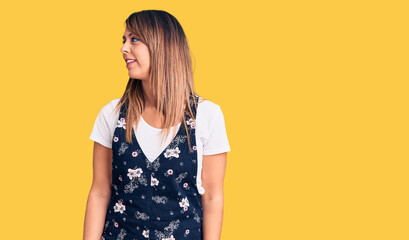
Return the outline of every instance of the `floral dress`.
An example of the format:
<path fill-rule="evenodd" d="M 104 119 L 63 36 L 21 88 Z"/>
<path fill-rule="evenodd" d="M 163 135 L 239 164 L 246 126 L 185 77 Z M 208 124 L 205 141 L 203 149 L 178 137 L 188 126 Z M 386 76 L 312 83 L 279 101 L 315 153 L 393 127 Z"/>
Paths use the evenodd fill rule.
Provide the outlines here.
<path fill-rule="evenodd" d="M 149 161 L 143 152 L 136 138 L 134 130 L 132 128 L 132 144 L 125 142 L 126 114 L 127 103 L 121 107 L 117 125 L 112 140 L 112 150 L 113 154 L 112 165 L 112 176 L 111 197 L 106 216 L 101 240 L 141 240 L 145 239 L 156 240 L 202 240 L 202 212 L 201 197 L 196 187 L 197 161 L 197 152 L 195 134 L 195 125 L 192 119 L 185 112 L 185 119 L 193 151 L 189 152 L 188 140 L 183 122 L 177 133 L 171 142 L 153 162 Z M 196 118 L 196 111 L 193 104 L 193 98 L 191 95 L 190 101 L 192 112 Z"/>

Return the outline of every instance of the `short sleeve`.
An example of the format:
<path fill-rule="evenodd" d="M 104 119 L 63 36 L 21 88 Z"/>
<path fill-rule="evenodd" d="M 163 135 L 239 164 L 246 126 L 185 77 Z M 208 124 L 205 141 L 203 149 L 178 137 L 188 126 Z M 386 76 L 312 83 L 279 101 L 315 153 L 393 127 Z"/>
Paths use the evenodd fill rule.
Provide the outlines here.
<path fill-rule="evenodd" d="M 108 105 L 105 105 L 100 111 L 95 121 L 91 134 L 89 138 L 90 139 L 101 144 L 102 145 L 108 148 L 112 148 L 111 134 L 109 121 L 108 114 Z"/>
<path fill-rule="evenodd" d="M 224 116 L 219 105 L 215 110 L 210 126 L 208 130 L 209 132 L 208 137 L 203 144 L 203 155 L 212 155 L 221 153 L 231 151 L 228 140 L 225 125 Z"/>

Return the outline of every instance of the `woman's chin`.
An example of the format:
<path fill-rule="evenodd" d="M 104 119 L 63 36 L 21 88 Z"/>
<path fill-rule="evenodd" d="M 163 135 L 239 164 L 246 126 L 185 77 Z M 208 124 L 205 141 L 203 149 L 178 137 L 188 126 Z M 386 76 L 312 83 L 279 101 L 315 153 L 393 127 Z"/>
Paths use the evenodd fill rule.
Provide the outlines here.
<path fill-rule="evenodd" d="M 137 79 L 142 80 L 142 79 L 140 75 L 132 74 L 128 74 L 130 78 L 135 79 Z"/>

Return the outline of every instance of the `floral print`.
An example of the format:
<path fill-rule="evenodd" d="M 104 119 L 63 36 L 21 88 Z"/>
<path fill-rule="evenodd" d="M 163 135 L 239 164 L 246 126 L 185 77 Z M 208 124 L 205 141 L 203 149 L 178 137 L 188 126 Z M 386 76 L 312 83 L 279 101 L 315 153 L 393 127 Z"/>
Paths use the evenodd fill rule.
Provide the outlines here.
<path fill-rule="evenodd" d="M 179 155 L 180 151 L 178 147 L 174 148 L 176 149 L 166 149 L 166 153 L 165 151 L 164 155 L 167 159 L 168 158 L 172 157 L 179 158 Z"/>
<path fill-rule="evenodd" d="M 161 238 L 164 240 L 175 240 L 175 239 L 172 234 L 169 238 Z"/>
<path fill-rule="evenodd" d="M 186 121 L 187 125 L 189 125 L 191 129 L 195 129 L 196 127 L 194 120 L 191 118 L 190 117 L 188 121 Z"/>
<path fill-rule="evenodd" d="M 121 108 L 117 124 L 112 141 L 112 191 L 101 240 L 131 240 L 138 239 L 161 240 L 202 240 L 202 213 L 201 198 L 196 187 L 197 165 L 197 150 L 195 138 L 195 123 L 192 118 L 185 113 L 187 129 L 183 123 L 174 138 L 158 157 L 152 162 L 148 160 L 138 143 L 133 128 L 132 132 L 132 143 L 126 142 L 126 103 Z M 189 100 L 194 114 L 196 114 L 193 104 L 193 97 Z M 194 152 L 188 152 L 189 140 Z M 186 130 L 189 136 L 188 140 Z"/>
<path fill-rule="evenodd" d="M 159 183 L 158 179 L 157 179 L 152 176 L 151 177 L 151 186 L 157 186 Z"/>
<path fill-rule="evenodd" d="M 149 236 L 149 230 L 143 230 L 143 233 L 142 233 L 145 238 L 148 238 Z"/>
<path fill-rule="evenodd" d="M 125 117 L 124 119 L 123 117 L 119 119 L 117 125 L 117 127 L 121 128 L 126 129 L 126 122 Z"/>
<path fill-rule="evenodd" d="M 137 157 L 138 156 L 138 152 L 137 151 L 133 151 L 132 154 L 133 157 Z"/>
<path fill-rule="evenodd" d="M 136 168 L 138 169 L 133 170 L 135 169 L 128 169 L 128 172 L 130 173 L 127 174 L 130 179 L 132 180 L 133 178 L 140 177 L 142 172 L 143 172 L 141 168 Z"/>
<path fill-rule="evenodd" d="M 113 211 L 122 213 L 124 212 L 126 208 L 122 203 L 120 200 L 115 204 L 114 209 L 115 210 Z"/>
<path fill-rule="evenodd" d="M 189 205 L 189 201 L 188 201 L 187 197 L 183 198 L 179 203 L 180 207 L 182 207 L 184 211 L 187 211 Z"/>

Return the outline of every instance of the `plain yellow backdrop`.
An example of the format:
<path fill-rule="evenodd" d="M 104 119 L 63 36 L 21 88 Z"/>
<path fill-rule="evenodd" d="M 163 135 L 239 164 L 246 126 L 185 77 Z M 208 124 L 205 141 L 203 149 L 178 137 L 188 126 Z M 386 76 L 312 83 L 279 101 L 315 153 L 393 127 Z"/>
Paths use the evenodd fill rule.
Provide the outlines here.
<path fill-rule="evenodd" d="M 316 240 L 374 239 L 397 240 L 409 239 L 408 218 L 408 119 L 408 5 L 405 1 L 121 1 L 23 1 L 2 3 L 0 8 L 1 40 L 1 150 L 1 239 L 82 239 L 83 224 L 87 197 L 92 181 L 92 141 L 88 138 L 99 110 L 110 101 L 121 96 L 129 78 L 120 52 L 125 19 L 133 12 L 146 9 L 167 10 L 179 20 L 186 33 L 194 62 L 195 87 L 198 94 L 220 105 L 223 111 L 230 145 L 225 183 L 225 204 L 222 240 L 239 239 Z"/>

